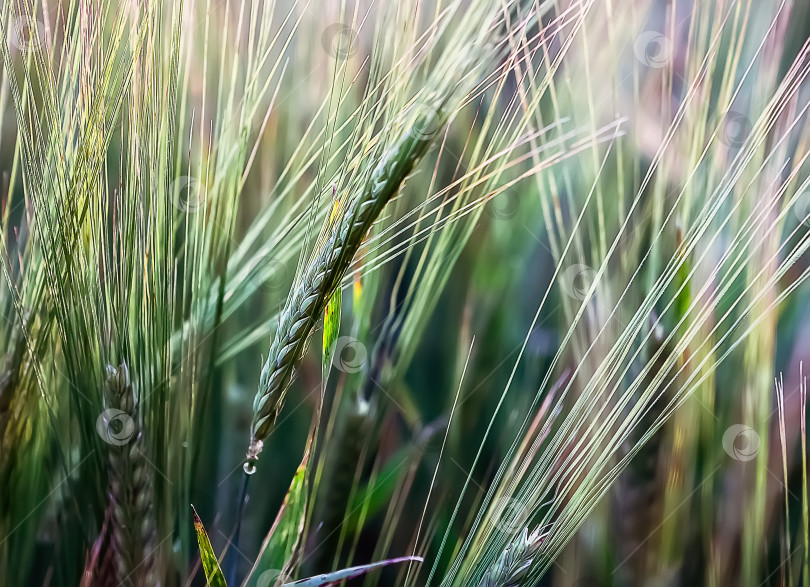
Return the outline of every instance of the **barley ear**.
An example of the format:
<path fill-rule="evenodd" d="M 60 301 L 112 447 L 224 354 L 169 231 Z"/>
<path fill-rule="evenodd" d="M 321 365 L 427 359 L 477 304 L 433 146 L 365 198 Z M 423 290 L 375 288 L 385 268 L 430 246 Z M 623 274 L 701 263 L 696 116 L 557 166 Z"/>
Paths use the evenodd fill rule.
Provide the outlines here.
<path fill-rule="evenodd" d="M 366 234 L 385 206 L 390 201 L 429 146 L 432 136 L 419 131 L 425 126 L 425 121 L 418 118 L 383 155 L 373 170 L 361 194 L 350 201 L 341 221 L 315 252 L 294 287 L 280 315 L 277 333 L 261 372 L 259 387 L 253 403 L 253 417 L 250 443 L 244 470 L 249 473 L 253 471 L 264 441 L 271 433 L 294 375 L 294 371 L 304 354 L 308 340 L 331 295 L 340 282 Z M 442 114 L 438 117 L 443 126 L 446 119 Z M 443 112 L 442 106 L 437 106 L 434 112 Z"/>
<path fill-rule="evenodd" d="M 340 554 L 339 549 L 343 538 L 342 531 L 349 512 L 349 506 L 358 476 L 358 471 L 362 470 L 366 447 L 373 424 L 373 409 L 370 402 L 359 396 L 352 399 L 351 406 L 339 420 L 337 433 L 328 442 L 326 463 L 323 477 L 316 500 L 314 522 L 317 532 L 313 550 L 306 557 L 307 568 L 306 574 L 311 575 L 332 570 L 332 561 L 338 559 Z"/>
<path fill-rule="evenodd" d="M 111 521 L 110 547 L 113 554 L 116 575 L 120 584 L 152 584 L 155 574 L 154 546 L 155 526 L 152 509 L 154 496 L 152 467 L 144 454 L 145 441 L 138 427 L 139 418 L 138 407 L 126 363 L 122 363 L 118 368 L 108 365 L 104 394 L 105 406 L 128 426 L 132 426 L 132 438 L 125 433 L 120 447 L 117 442 L 109 446 L 108 469 L 108 492 Z"/>

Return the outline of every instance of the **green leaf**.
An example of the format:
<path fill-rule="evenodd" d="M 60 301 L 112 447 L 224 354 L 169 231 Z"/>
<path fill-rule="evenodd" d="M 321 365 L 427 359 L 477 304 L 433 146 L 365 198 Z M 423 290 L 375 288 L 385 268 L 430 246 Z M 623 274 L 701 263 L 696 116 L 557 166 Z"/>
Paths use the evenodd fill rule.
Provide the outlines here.
<path fill-rule="evenodd" d="M 292 559 L 304 529 L 308 493 L 307 482 L 307 468 L 310 451 L 309 447 L 293 478 L 287 494 L 271 529 L 263 542 L 260 552 L 245 585 L 251 587 L 257 585 L 262 574 L 268 571 L 275 571 L 276 575 L 288 572 L 291 566 Z"/>
<path fill-rule="evenodd" d="M 282 587 L 321 587 L 336 584 L 343 581 L 361 576 L 371 571 L 391 565 L 403 562 L 423 562 L 423 558 L 415 556 L 405 556 L 376 562 L 349 568 L 300 580 L 293 583 L 289 583 Z"/>
<path fill-rule="evenodd" d="M 325 309 L 324 316 L 323 343 L 322 368 L 322 372 L 324 387 L 327 380 L 335 350 L 335 343 L 339 334 L 341 318 L 342 291 L 339 286 L 332 295 Z"/>
<path fill-rule="evenodd" d="M 214 587 L 228 587 L 207 534 L 200 518 L 192 504 L 195 530 L 196 530 L 202 564 L 207 580 L 208 585 Z"/>

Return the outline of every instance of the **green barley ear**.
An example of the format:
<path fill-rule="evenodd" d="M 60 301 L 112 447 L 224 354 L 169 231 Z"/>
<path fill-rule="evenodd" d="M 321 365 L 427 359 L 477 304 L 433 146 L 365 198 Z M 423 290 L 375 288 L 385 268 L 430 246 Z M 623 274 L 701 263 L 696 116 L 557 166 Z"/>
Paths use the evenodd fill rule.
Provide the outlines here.
<path fill-rule="evenodd" d="M 112 553 L 118 584 L 156 584 L 155 539 L 153 472 L 145 453 L 145 440 L 138 429 L 139 416 L 138 407 L 126 363 L 116 368 L 108 365 L 104 393 L 105 410 L 100 420 L 104 433 L 103 440 L 109 445 L 108 470 L 108 488 L 110 524 L 110 549 Z"/>
<path fill-rule="evenodd" d="M 533 561 L 542 543 L 544 535 L 540 533 L 540 528 L 535 529 L 530 535 L 525 527 L 520 536 L 507 546 L 497 560 L 487 571 L 480 582 L 478 587 L 519 587 L 523 585 L 528 576 Z"/>
<path fill-rule="evenodd" d="M 280 315 L 277 333 L 261 372 L 259 388 L 254 400 L 250 444 L 247 454 L 246 471 L 251 471 L 262 449 L 263 442 L 271 433 L 278 415 L 282 408 L 287 390 L 293 378 L 295 368 L 304 354 L 308 340 L 330 297 L 340 282 L 357 250 L 374 222 L 425 153 L 435 133 L 423 133 L 426 122 L 423 115 L 417 118 L 379 159 L 361 195 L 349 201 L 340 221 L 317 249 L 296 283 Z M 442 125 L 446 122 L 443 105 L 437 102 L 433 109 Z"/>
<path fill-rule="evenodd" d="M 295 370 L 305 351 L 309 337 L 367 233 L 386 205 L 396 194 L 435 138 L 440 135 L 453 111 L 462 104 L 460 97 L 466 95 L 478 81 L 480 64 L 496 56 L 503 43 L 493 31 L 492 24 L 500 22 L 501 12 L 482 0 L 464 15 L 464 24 L 457 36 L 451 37 L 441 56 L 434 65 L 426 85 L 431 91 L 423 90 L 410 105 L 418 105 L 417 114 L 405 122 L 405 128 L 371 166 L 373 170 L 357 196 L 350 195 L 337 220 L 329 219 L 319 237 L 313 254 L 303 268 L 279 317 L 278 329 L 261 372 L 259 387 L 254 400 L 250 442 L 244 469 L 248 474 L 253 471 L 264 442 L 273 429 Z M 387 137 L 383 132 L 375 138 L 384 143 Z M 364 148 L 358 155 L 364 159 L 369 156 Z"/>
<path fill-rule="evenodd" d="M 374 419 L 374 410 L 371 402 L 358 395 L 352 399 L 348 411 L 339 419 L 337 435 L 329 441 L 328 455 L 324 474 L 316 501 L 316 512 L 312 527 L 316 529 L 314 550 L 308 554 L 306 561 L 308 565 L 307 574 L 330 571 L 334 569 L 333 561 L 339 560 L 341 543 L 344 539 L 343 533 L 344 523 L 349 513 L 348 509 L 358 476 L 358 472 L 362 470 L 366 447 Z"/>

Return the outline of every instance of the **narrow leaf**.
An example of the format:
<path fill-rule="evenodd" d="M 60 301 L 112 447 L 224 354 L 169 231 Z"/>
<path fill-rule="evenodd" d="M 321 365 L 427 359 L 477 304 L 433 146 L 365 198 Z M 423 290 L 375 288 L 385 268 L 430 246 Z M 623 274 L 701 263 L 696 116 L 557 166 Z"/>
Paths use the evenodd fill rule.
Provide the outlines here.
<path fill-rule="evenodd" d="M 325 387 L 335 350 L 335 343 L 339 334 L 341 318 L 342 291 L 339 286 L 332 295 L 325 309 L 324 318 L 323 341 L 322 370 L 322 379 Z"/>
<path fill-rule="evenodd" d="M 200 518 L 192 504 L 195 530 L 196 530 L 202 564 L 207 580 L 208 585 L 212 587 L 228 587 L 207 534 Z"/>
<path fill-rule="evenodd" d="M 322 587 L 336 584 L 346 580 L 358 577 L 374 570 L 382 568 L 391 565 L 404 562 L 423 562 L 423 558 L 415 556 L 406 556 L 376 562 L 349 568 L 325 574 L 322 574 L 290 583 L 282 587 Z"/>
<path fill-rule="evenodd" d="M 291 567 L 290 563 L 303 533 L 307 506 L 307 468 L 310 451 L 308 446 L 306 453 L 293 478 L 291 484 L 271 529 L 263 542 L 260 552 L 245 585 L 251 587 L 257 585 L 260 577 L 267 571 L 286 571 Z"/>

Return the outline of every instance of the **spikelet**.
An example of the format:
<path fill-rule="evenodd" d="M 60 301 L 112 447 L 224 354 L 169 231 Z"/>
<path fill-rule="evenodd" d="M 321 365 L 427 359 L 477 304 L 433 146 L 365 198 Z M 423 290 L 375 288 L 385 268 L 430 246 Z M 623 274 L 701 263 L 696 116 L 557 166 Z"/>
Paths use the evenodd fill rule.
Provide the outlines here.
<path fill-rule="evenodd" d="M 504 550 L 498 559 L 487 571 L 480 582 L 478 587 L 520 587 L 528 577 L 532 564 L 538 552 L 544 537 L 539 528 L 529 533 L 527 528 L 524 528 L 521 534 L 510 544 Z"/>

